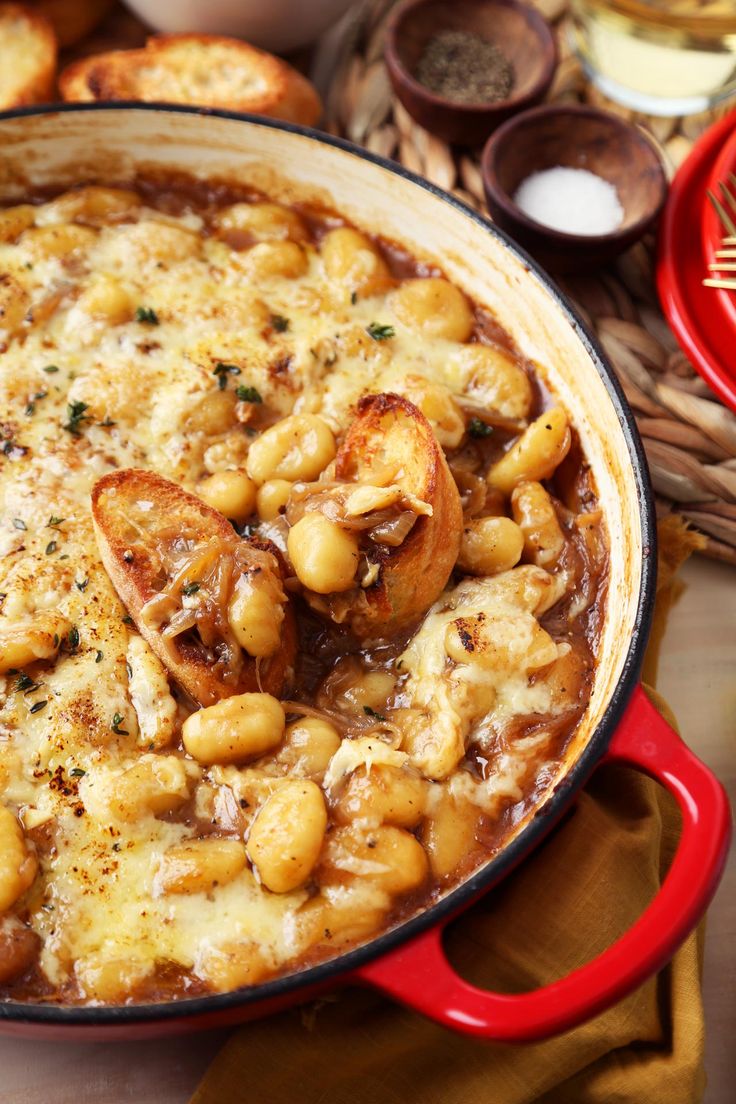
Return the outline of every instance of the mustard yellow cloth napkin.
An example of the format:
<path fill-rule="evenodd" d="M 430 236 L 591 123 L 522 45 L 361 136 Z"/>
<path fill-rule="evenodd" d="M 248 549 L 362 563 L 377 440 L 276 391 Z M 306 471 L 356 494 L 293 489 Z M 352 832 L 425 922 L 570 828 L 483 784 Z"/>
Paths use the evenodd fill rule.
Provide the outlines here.
<path fill-rule="evenodd" d="M 702 927 L 682 947 L 668 967 L 617 1006 L 582 1027 L 539 1045 L 517 1047 L 492 1045 L 460 1037 L 369 991 L 346 990 L 318 1005 L 286 1012 L 239 1028 L 209 1068 L 191 1104 L 524 1104 L 695 1104 L 703 1095 L 703 1014 L 700 987 Z M 532 857 L 449 929 L 447 951 L 462 973 L 480 986 L 519 992 L 559 978 L 603 950 L 637 918 L 659 886 L 678 844 L 679 820 L 674 802 L 655 782 L 626 768 L 608 767 L 598 770 L 565 821 Z M 676 589 L 675 571 L 699 541 L 678 519 L 667 518 L 660 526 L 660 588 L 645 677 L 654 682 L 659 639 Z"/>

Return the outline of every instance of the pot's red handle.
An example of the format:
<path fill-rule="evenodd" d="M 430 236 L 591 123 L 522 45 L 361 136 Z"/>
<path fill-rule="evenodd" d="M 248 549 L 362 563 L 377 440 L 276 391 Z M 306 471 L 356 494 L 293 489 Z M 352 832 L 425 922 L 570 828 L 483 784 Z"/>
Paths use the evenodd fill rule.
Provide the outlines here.
<path fill-rule="evenodd" d="M 689 750 L 638 687 L 617 730 L 605 760 L 621 762 L 644 771 L 665 786 L 676 797 L 682 813 L 682 835 L 673 863 L 658 894 L 634 925 L 601 955 L 557 982 L 527 993 L 507 995 L 484 991 L 463 980 L 447 961 L 442 944 L 442 928 L 434 927 L 407 945 L 357 970 L 357 980 L 377 988 L 444 1025 L 484 1039 L 511 1042 L 536 1041 L 575 1027 L 616 1003 L 664 965 L 700 919 L 712 897 L 723 870 L 730 836 L 730 813 L 726 794 L 717 779 Z"/>

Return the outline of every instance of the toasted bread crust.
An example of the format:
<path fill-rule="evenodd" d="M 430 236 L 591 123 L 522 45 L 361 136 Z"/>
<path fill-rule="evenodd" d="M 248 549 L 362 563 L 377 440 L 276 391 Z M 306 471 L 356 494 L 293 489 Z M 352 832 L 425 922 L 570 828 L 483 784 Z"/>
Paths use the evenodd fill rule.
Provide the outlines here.
<path fill-rule="evenodd" d="M 130 535 L 124 524 L 124 508 L 143 497 L 154 505 L 150 515 L 162 524 L 172 521 L 191 528 L 205 540 L 219 537 L 231 543 L 234 535 L 231 525 L 221 514 L 175 484 L 149 471 L 129 469 L 113 472 L 101 478 L 92 489 L 92 517 L 102 563 L 137 629 L 173 676 L 199 705 L 209 705 L 233 694 L 261 690 L 279 696 L 292 671 L 297 643 L 296 623 L 288 601 L 285 607 L 280 651 L 266 660 L 257 661 L 247 655 L 238 683 L 225 682 L 202 657 L 201 650 L 193 643 L 177 638 L 177 661 L 172 661 L 171 650 L 164 645 L 161 630 L 152 627 L 142 616 L 143 606 L 161 590 L 153 584 L 157 564 L 155 558 L 139 552 L 131 560 L 129 551 Z M 283 578 L 285 570 L 280 553 L 269 541 L 245 542 L 255 549 L 269 552 L 276 560 Z M 150 551 L 153 552 L 154 528 Z"/>
<path fill-rule="evenodd" d="M 214 35 L 181 34 L 152 36 L 143 49 L 114 51 L 82 59 L 67 67 L 58 78 L 62 97 L 68 101 L 136 100 L 187 103 L 261 114 L 307 125 L 315 125 L 321 113 L 321 103 L 315 89 L 305 77 L 284 61 L 239 40 Z M 221 66 L 219 82 L 209 80 L 206 87 L 199 82 L 198 71 L 205 61 L 216 77 Z"/>
<path fill-rule="evenodd" d="M 91 102 L 95 100 L 95 96 L 90 93 L 87 84 L 87 78 L 88 72 L 92 65 L 102 58 L 106 58 L 109 54 L 104 54 L 81 59 L 68 65 L 59 75 L 58 84 L 62 99 L 68 102 Z"/>
<path fill-rule="evenodd" d="M 57 43 L 52 26 L 43 15 L 22 5 L 13 3 L 0 3 L 0 110 L 53 100 L 57 53 Z"/>
<path fill-rule="evenodd" d="M 392 393 L 365 396 L 358 402 L 358 412 L 336 456 L 335 475 L 340 480 L 369 480 L 373 464 L 385 467 L 397 460 L 404 472 L 400 482 L 405 489 L 432 506 L 433 515 L 419 517 L 403 543 L 397 549 L 386 549 L 380 553 L 380 575 L 376 583 L 362 592 L 362 599 L 347 620 L 354 635 L 361 639 L 391 635 L 417 621 L 437 598 L 447 583 L 458 556 L 462 531 L 462 510 L 458 490 L 443 453 L 426 418 L 408 399 Z"/>

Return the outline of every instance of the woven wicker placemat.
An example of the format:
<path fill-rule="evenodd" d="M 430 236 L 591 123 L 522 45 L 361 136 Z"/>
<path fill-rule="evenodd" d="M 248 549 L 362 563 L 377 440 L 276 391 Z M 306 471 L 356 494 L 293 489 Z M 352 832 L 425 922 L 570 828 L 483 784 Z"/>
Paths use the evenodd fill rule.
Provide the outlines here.
<path fill-rule="evenodd" d="M 704 554 L 736 565 L 736 417 L 717 400 L 681 351 L 660 310 L 653 279 L 654 239 L 651 235 L 635 245 L 614 266 L 582 278 L 559 278 L 559 282 L 596 334 L 614 366 L 637 419 L 645 445 L 660 513 L 679 512 L 708 537 Z M 331 79 L 326 93 L 326 130 L 348 138 L 374 152 L 396 160 L 479 209 L 485 211 L 478 150 L 454 150 L 418 126 L 395 99 L 382 58 L 386 22 L 395 0 L 370 0 L 330 46 Z M 606 100 L 587 80 L 569 45 L 567 0 L 536 0 L 536 6 L 556 28 L 561 61 L 548 99 L 554 102 L 586 102 L 605 107 L 646 128 L 659 148 L 670 177 L 686 157 L 697 137 L 726 109 L 678 120 L 638 115 Z"/>

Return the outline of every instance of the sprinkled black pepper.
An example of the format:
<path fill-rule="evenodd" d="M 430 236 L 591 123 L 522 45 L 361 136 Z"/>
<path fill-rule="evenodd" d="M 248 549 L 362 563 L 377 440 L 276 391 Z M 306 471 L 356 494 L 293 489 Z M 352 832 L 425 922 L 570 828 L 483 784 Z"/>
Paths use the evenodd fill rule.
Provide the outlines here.
<path fill-rule="evenodd" d="M 511 63 L 504 53 L 491 41 L 475 33 L 459 30 L 446 30 L 438 33 L 429 39 L 419 60 L 415 76 L 420 83 L 437 95 L 456 103 L 494 103 L 508 98 L 514 84 L 514 71 Z"/>

